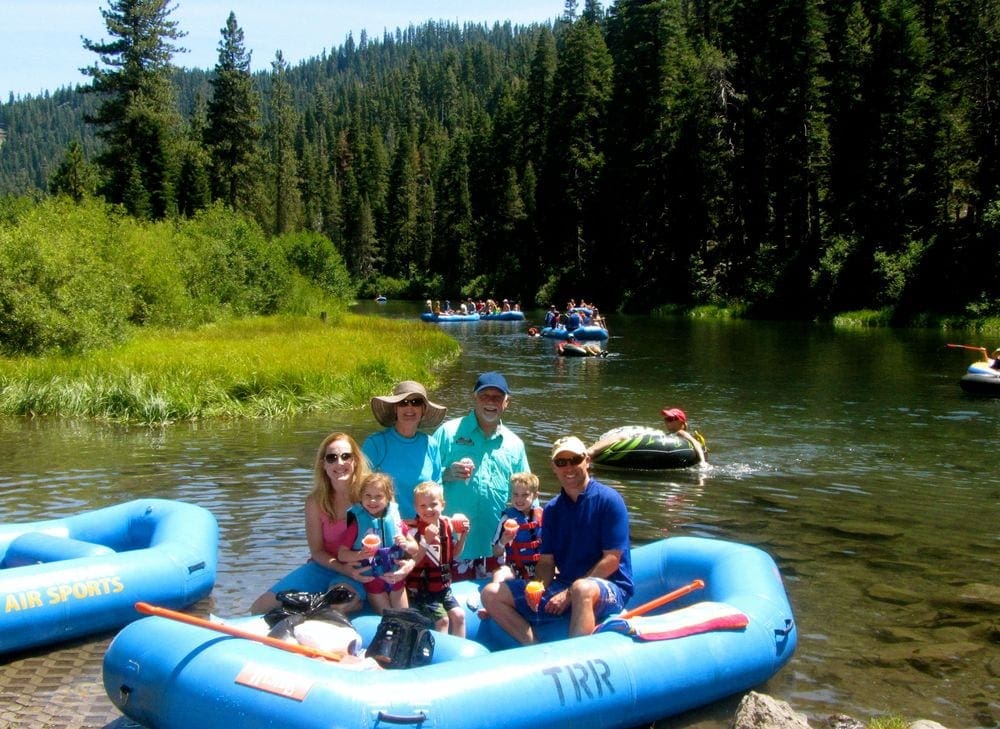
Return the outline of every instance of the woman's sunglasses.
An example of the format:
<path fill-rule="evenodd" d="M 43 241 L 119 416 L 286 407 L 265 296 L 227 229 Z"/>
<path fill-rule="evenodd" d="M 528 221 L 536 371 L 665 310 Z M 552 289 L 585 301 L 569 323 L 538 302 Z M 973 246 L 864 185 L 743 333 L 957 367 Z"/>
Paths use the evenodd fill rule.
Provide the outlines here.
<path fill-rule="evenodd" d="M 580 455 L 575 455 L 568 458 L 556 458 L 552 459 L 552 463 L 557 467 L 576 466 L 582 463 L 584 456 Z"/>
<path fill-rule="evenodd" d="M 404 399 L 396 403 L 396 407 L 405 407 L 409 406 L 416 407 L 422 407 L 425 403 L 424 399 L 419 397 Z"/>
<path fill-rule="evenodd" d="M 353 457 L 353 452 L 346 452 L 338 454 L 336 453 L 329 452 L 324 455 L 324 461 L 328 464 L 338 463 L 338 461 L 345 462 L 351 461 Z"/>

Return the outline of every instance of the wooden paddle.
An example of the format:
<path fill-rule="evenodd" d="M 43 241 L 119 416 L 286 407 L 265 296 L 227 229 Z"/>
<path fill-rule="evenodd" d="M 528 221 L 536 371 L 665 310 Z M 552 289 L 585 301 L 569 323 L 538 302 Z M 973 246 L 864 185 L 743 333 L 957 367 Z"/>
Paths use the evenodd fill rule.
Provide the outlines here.
<path fill-rule="evenodd" d="M 682 586 L 660 597 L 639 606 L 633 609 L 625 611 L 617 616 L 616 618 L 627 619 L 647 613 L 670 602 L 694 591 L 705 587 L 705 583 L 700 579 L 695 579 L 690 583 Z"/>
<path fill-rule="evenodd" d="M 141 614 L 166 618 L 227 634 L 231 636 L 254 641 L 276 648 L 314 658 L 320 658 L 331 661 L 340 661 L 344 659 L 346 654 L 340 652 L 334 653 L 298 644 L 292 644 L 278 639 L 260 635 L 226 624 L 218 623 L 169 609 L 155 606 L 145 602 L 136 602 L 134 608 Z"/>
<path fill-rule="evenodd" d="M 945 346 L 952 348 L 959 348 L 976 351 L 981 353 L 988 358 L 988 350 L 984 347 L 949 343 Z"/>

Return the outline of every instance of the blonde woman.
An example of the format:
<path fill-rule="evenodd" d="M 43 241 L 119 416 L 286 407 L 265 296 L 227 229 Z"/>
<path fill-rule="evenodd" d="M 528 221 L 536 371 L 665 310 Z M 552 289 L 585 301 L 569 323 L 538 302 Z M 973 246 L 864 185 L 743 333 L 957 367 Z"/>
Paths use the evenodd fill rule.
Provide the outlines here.
<path fill-rule="evenodd" d="M 340 562 L 337 558 L 340 547 L 345 544 L 347 529 L 347 511 L 355 501 L 361 483 L 371 472 L 368 462 L 354 438 L 347 433 L 335 432 L 325 438 L 317 452 L 314 468 L 314 485 L 305 502 L 306 533 L 310 556 L 308 561 L 287 575 L 252 603 L 251 614 L 264 613 L 279 605 L 276 594 L 285 590 L 297 590 L 309 592 L 322 592 L 337 584 L 343 584 L 356 596 L 352 602 L 336 606 L 344 612 L 360 609 L 363 590 L 361 585 L 373 578 L 361 574 L 364 568 L 357 562 Z"/>

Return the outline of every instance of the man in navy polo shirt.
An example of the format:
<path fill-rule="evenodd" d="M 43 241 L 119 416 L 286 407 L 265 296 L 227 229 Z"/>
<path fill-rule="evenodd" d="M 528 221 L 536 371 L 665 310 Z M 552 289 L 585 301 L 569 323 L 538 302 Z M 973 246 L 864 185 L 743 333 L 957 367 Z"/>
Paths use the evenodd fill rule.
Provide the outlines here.
<path fill-rule="evenodd" d="M 569 636 L 589 635 L 598 620 L 623 610 L 634 590 L 629 549 L 629 517 L 624 501 L 617 491 L 590 477 L 588 449 L 578 437 L 570 436 L 556 440 L 551 452 L 551 465 L 561 485 L 560 493 L 545 505 L 542 522 L 541 556 L 536 568 L 536 579 L 542 581 L 546 589 L 536 611 L 525 601 L 525 580 L 510 580 L 485 586 L 482 593 L 483 605 L 497 624 L 521 644 L 536 643 L 533 623 L 570 613 Z"/>

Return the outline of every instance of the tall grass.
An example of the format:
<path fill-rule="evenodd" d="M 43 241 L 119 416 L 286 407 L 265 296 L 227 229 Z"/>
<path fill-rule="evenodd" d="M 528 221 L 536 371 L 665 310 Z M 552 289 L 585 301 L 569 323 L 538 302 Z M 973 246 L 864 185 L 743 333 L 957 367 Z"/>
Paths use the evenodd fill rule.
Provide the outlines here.
<path fill-rule="evenodd" d="M 433 368 L 458 356 L 458 344 L 438 330 L 410 322 L 339 313 L 327 320 L 290 316 L 258 317 L 209 325 L 186 331 L 145 329 L 127 344 L 81 356 L 55 356 L 0 358 L 0 414 L 28 416 L 52 415 L 77 416 L 151 424 L 211 417 L 282 417 L 297 413 L 353 407 L 366 402 L 372 395 L 387 392 L 398 379 L 417 379 L 433 387 Z"/>

